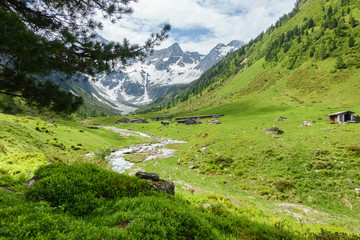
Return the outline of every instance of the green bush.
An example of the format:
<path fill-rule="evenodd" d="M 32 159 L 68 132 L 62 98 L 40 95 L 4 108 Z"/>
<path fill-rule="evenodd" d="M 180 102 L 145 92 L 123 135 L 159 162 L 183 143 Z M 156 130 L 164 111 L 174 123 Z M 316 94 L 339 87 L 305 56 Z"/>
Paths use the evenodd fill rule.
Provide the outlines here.
<path fill-rule="evenodd" d="M 355 155 L 360 156 L 360 145 L 350 145 L 352 146 L 348 146 L 345 148 L 349 151 L 353 152 Z"/>
<path fill-rule="evenodd" d="M 94 165 L 88 164 L 82 164 L 68 165 L 64 163 L 56 163 L 40 167 L 34 174 L 40 179 L 34 186 L 27 190 L 25 194 L 27 199 L 35 201 L 44 200 L 50 203 L 51 207 L 60 207 L 74 215 L 85 215 L 90 213 L 106 199 L 112 199 L 124 197 L 133 197 L 143 193 L 149 192 L 149 188 L 146 182 L 135 177 L 131 177 L 108 171 Z"/>
<path fill-rule="evenodd" d="M 4 144 L 0 142 L 0 152 L 6 152 L 6 148 Z"/>
<path fill-rule="evenodd" d="M 155 196 L 148 196 L 141 198 L 124 198 L 117 200 L 115 204 L 107 212 L 103 212 L 104 216 L 98 220 L 101 221 L 106 218 L 113 219 L 112 225 L 120 226 L 128 232 L 128 239 L 232 239 L 224 237 L 227 235 L 236 235 L 238 231 L 237 225 L 239 224 L 239 220 L 235 216 L 228 213 L 223 206 L 214 206 L 211 210 L 210 214 L 204 209 L 198 209 L 191 205 L 187 202 L 180 198 L 175 199 L 162 194 Z"/>
<path fill-rule="evenodd" d="M 52 141 L 48 143 L 51 144 L 53 146 L 60 148 L 61 150 L 65 150 L 66 148 L 64 144 L 54 141 Z"/>
<path fill-rule="evenodd" d="M 10 193 L 6 191 L 0 190 L 0 201 L 1 205 L 0 218 L 2 220 L 0 230 L 0 239 L 53 239 L 65 239 L 69 240 L 76 239 L 97 239 L 125 239 L 125 232 L 114 228 L 110 228 L 106 226 L 96 225 L 86 221 L 82 218 L 75 217 L 67 214 L 58 213 L 45 202 L 36 202 L 36 203 L 24 201 L 22 195 Z"/>
<path fill-rule="evenodd" d="M 308 239 L 312 239 L 316 240 L 320 239 L 333 240 L 359 240 L 360 238 L 358 235 L 345 233 L 341 232 L 332 232 L 322 229 L 321 228 L 321 232 L 317 234 L 314 233 L 308 234 Z"/>
<path fill-rule="evenodd" d="M 285 190 L 289 190 L 295 187 L 295 185 L 292 181 L 285 179 L 281 179 L 277 181 L 274 184 L 276 189 L 280 192 L 284 192 Z"/>

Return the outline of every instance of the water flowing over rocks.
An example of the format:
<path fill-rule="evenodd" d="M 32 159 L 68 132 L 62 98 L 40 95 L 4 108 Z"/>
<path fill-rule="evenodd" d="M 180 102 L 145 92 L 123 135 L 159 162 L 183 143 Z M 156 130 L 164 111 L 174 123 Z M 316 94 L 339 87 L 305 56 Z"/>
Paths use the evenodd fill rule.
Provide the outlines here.
<path fill-rule="evenodd" d="M 177 150 L 172 149 L 168 149 L 166 146 L 170 144 L 181 143 L 186 143 L 183 141 L 181 141 L 164 138 L 157 137 L 147 134 L 126 129 L 121 129 L 114 127 L 103 127 L 109 129 L 116 133 L 120 134 L 122 136 L 135 136 L 154 139 L 158 141 L 157 143 L 153 143 L 135 144 L 127 148 L 121 149 L 112 153 L 108 156 L 109 160 L 109 164 L 112 168 L 116 172 L 122 173 L 131 168 L 135 164 L 131 162 L 124 159 L 124 155 L 129 154 L 143 154 L 147 155 L 144 161 L 146 161 L 164 158 L 169 158 L 174 156 L 174 154 Z"/>

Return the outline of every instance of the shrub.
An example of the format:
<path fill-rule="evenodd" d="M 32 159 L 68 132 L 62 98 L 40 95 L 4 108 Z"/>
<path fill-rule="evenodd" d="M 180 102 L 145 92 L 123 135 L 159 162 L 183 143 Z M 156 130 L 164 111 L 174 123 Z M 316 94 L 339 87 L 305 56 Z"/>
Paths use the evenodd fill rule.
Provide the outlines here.
<path fill-rule="evenodd" d="M 50 203 L 51 207 L 60 207 L 74 215 L 85 215 L 90 213 L 106 199 L 112 199 L 124 197 L 133 197 L 143 193 L 149 192 L 149 188 L 146 181 L 105 170 L 92 164 L 81 164 L 69 165 L 62 163 L 56 163 L 40 167 L 35 173 L 39 180 L 34 186 L 27 190 L 25 194 L 27 199 L 35 201 L 44 200 Z"/>
<path fill-rule="evenodd" d="M 279 180 L 274 183 L 275 187 L 278 191 L 283 192 L 286 190 L 290 190 L 290 189 L 294 188 L 295 185 L 294 184 L 292 181 L 285 179 L 281 179 Z"/>
<path fill-rule="evenodd" d="M 345 148 L 348 149 L 346 150 L 353 152 L 355 155 L 360 156 L 360 145 L 352 145 Z"/>
<path fill-rule="evenodd" d="M 335 65 L 336 69 L 345 69 L 346 67 L 346 65 L 343 59 L 341 58 L 343 57 L 338 57 L 336 60 L 336 61 Z"/>
<path fill-rule="evenodd" d="M 343 232 L 331 232 L 327 230 L 325 230 L 321 228 L 321 232 L 317 234 L 313 233 L 307 235 L 310 236 L 307 238 L 316 240 L 318 239 L 337 240 L 341 239 L 348 240 L 356 240 L 360 239 L 360 238 L 358 235 L 345 233 Z"/>
<path fill-rule="evenodd" d="M 215 239 L 221 239 L 220 231 L 225 229 L 221 229 L 220 224 L 225 225 L 227 235 L 228 234 L 234 234 L 237 230 L 235 227 L 232 231 L 228 230 L 231 226 L 236 225 L 237 222 L 235 218 L 226 212 L 222 214 L 222 209 L 216 207 L 210 211 L 214 214 L 210 214 L 200 209 L 190 206 L 187 202 L 180 199 L 175 200 L 162 195 L 157 196 L 152 196 L 141 198 L 127 198 L 119 199 L 113 207 L 114 215 L 118 216 L 120 211 L 122 215 L 118 222 L 127 223 L 126 230 L 130 239 Z"/>
<path fill-rule="evenodd" d="M 234 173 L 234 175 L 240 177 L 244 175 L 244 171 L 242 170 L 236 170 Z"/>
<path fill-rule="evenodd" d="M 48 143 L 50 144 L 61 149 L 61 150 L 65 150 L 66 148 L 64 144 L 54 141 L 52 141 Z"/>
<path fill-rule="evenodd" d="M 6 152 L 6 148 L 4 144 L 0 142 L 0 152 Z"/>

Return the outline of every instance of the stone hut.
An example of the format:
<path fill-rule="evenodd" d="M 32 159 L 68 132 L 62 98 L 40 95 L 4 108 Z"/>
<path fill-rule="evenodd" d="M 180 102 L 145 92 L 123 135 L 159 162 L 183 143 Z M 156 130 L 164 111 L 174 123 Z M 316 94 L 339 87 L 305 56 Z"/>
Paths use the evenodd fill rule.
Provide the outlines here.
<path fill-rule="evenodd" d="M 132 119 L 131 118 L 130 123 L 149 123 L 145 120 L 140 118 L 134 118 L 136 119 Z"/>
<path fill-rule="evenodd" d="M 163 126 L 167 126 L 171 123 L 168 121 L 162 121 L 161 124 Z"/>
<path fill-rule="evenodd" d="M 343 112 L 338 112 L 327 115 L 329 117 L 328 121 L 330 122 L 334 122 L 335 121 L 341 123 L 349 123 L 360 122 L 359 120 L 360 120 L 358 116 L 354 115 L 355 112 L 349 111 L 341 111 Z"/>
<path fill-rule="evenodd" d="M 123 118 L 118 120 L 114 123 L 116 124 L 125 123 L 130 123 L 130 120 L 127 118 Z"/>

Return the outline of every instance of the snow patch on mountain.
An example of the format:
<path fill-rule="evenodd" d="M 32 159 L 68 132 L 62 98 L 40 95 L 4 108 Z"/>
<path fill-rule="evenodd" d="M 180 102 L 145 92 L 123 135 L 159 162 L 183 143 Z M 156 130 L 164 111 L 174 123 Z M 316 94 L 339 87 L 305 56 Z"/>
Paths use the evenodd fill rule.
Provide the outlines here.
<path fill-rule="evenodd" d="M 176 43 L 165 49 L 153 51 L 154 53 L 143 61 L 133 61 L 130 66 L 120 67 L 114 72 L 108 75 L 100 74 L 97 77 L 97 81 L 92 81 L 91 84 L 96 91 L 98 95 L 110 102 L 115 105 L 124 113 L 128 113 L 135 110 L 137 107 L 149 104 L 159 97 L 166 94 L 176 86 L 190 83 L 197 79 L 206 71 L 226 56 L 226 54 L 241 47 L 244 43 L 240 41 L 233 41 L 227 45 L 219 44 L 206 55 L 202 55 L 196 52 L 183 52 L 180 46 Z M 107 41 L 101 38 L 102 42 Z"/>

